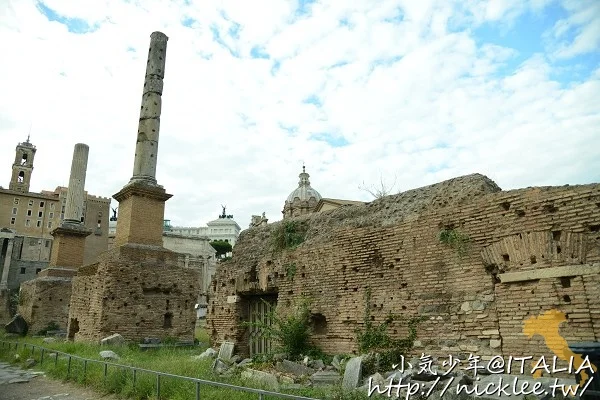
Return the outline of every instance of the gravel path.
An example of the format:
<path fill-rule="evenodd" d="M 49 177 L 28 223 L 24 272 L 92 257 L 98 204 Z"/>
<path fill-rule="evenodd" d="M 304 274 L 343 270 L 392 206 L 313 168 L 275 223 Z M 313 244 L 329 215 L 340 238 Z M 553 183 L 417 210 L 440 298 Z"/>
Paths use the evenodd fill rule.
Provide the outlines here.
<path fill-rule="evenodd" d="M 114 396 L 107 396 L 97 393 L 90 389 L 79 386 L 69 383 L 65 383 L 47 378 L 43 372 L 31 370 L 25 370 L 11 365 L 5 362 L 0 362 L 0 399 L 5 400 L 95 400 L 99 399 L 108 400 L 114 400 L 118 398 Z"/>

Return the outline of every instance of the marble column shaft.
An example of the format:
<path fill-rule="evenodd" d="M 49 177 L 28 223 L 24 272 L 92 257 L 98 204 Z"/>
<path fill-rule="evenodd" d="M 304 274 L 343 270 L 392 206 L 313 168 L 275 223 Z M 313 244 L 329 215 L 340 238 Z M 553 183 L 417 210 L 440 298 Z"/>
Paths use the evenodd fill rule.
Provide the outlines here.
<path fill-rule="evenodd" d="M 84 189 L 89 151 L 89 147 L 85 144 L 79 143 L 75 145 L 72 162 L 69 183 L 66 200 L 65 215 L 64 221 L 70 223 L 81 223 L 81 219 L 83 212 L 84 199 L 85 193 Z"/>
<path fill-rule="evenodd" d="M 4 262 L 2 276 L 0 280 L 0 289 L 7 289 L 7 284 L 8 280 L 9 272 L 12 256 L 13 247 L 14 239 L 8 239 L 7 249 Z M 2 246 L 0 244 L 0 249 Z"/>
<path fill-rule="evenodd" d="M 159 137 L 160 119 L 162 102 L 163 80 L 165 71 L 166 53 L 168 37 L 160 32 L 152 32 L 151 37 L 141 107 L 137 139 L 133 174 L 132 181 L 142 181 L 156 185 L 156 171 Z"/>

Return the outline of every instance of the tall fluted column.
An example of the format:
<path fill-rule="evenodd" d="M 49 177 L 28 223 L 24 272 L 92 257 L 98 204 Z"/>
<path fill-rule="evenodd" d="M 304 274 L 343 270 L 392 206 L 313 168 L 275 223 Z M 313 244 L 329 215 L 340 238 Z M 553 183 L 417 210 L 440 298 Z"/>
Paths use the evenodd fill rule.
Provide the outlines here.
<path fill-rule="evenodd" d="M 166 50 L 168 37 L 160 32 L 152 32 L 147 64 L 138 131 L 132 181 L 144 181 L 151 184 L 156 184 L 156 171 L 158 147 L 163 84 L 166 56 Z"/>
<path fill-rule="evenodd" d="M 87 144 L 77 143 L 74 149 L 69 183 L 66 200 L 64 223 L 81 223 L 81 216 L 82 218 L 85 190 L 84 191 L 89 150 L 89 146 L 85 145 Z"/>

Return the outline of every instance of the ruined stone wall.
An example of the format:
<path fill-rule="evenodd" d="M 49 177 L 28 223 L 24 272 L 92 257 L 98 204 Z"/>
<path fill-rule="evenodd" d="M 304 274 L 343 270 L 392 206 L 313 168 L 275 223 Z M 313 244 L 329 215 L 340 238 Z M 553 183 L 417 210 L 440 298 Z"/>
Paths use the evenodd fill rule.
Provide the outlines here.
<path fill-rule="evenodd" d="M 28 323 L 30 333 L 35 334 L 45 328 L 52 322 L 56 323 L 60 329 L 66 329 L 67 327 L 69 308 L 69 302 L 71 295 L 71 282 L 70 278 L 65 278 L 53 277 L 51 278 L 40 278 L 22 283 L 19 296 L 19 304 L 18 311 Z"/>
<path fill-rule="evenodd" d="M 139 341 L 146 337 L 174 338 L 193 340 L 196 317 L 194 307 L 199 291 L 199 273 L 196 269 L 180 267 L 180 255 L 163 248 L 130 244 L 116 248 L 101 255 L 97 264 L 81 268 L 73 279 L 73 287 L 69 317 L 69 336 L 76 340 L 87 341 L 96 341 L 114 333 L 119 333 L 128 340 Z"/>
<path fill-rule="evenodd" d="M 233 259 L 218 268 L 211 287 L 207 324 L 213 343 L 234 339 L 241 351 L 247 350 L 247 331 L 239 327 L 239 322 L 247 319 L 248 305 L 254 295 L 278 293 L 277 311 L 288 312 L 302 294 L 312 298 L 311 312 L 325 317 L 312 340 L 327 353 L 343 353 L 357 350 L 354 329 L 363 325 L 366 289 L 372 288 L 371 317 L 376 324 L 384 321 L 389 313 L 410 316 L 422 315 L 429 318 L 419 326 L 414 355 L 424 352 L 444 357 L 472 352 L 481 356 L 504 355 L 553 355 L 539 335 L 530 339 L 523 334 L 524 319 L 555 309 L 567 314 L 567 322 L 559 331 L 568 342 L 600 338 L 600 306 L 598 296 L 599 274 L 584 268 L 600 260 L 598 222 L 600 218 L 600 185 L 591 185 L 522 189 L 503 192 L 491 181 L 482 175 L 470 175 L 384 198 L 364 206 L 345 207 L 295 219 L 306 231 L 306 241 L 294 251 L 274 252 L 269 239 L 281 222 L 243 232 L 235 249 Z M 563 285 L 565 278 L 536 276 L 525 281 L 500 282 L 505 275 L 522 271 L 533 273 L 559 267 L 575 277 Z M 470 237 L 463 251 L 440 241 L 439 232 L 447 227 Z M 395 321 L 389 331 L 396 337 L 406 337 L 407 328 Z"/>

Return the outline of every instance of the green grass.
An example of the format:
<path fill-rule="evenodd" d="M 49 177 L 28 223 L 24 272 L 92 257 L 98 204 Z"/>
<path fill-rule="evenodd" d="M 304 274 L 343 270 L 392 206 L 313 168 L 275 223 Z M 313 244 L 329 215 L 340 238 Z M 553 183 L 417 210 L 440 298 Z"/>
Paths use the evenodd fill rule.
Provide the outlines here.
<path fill-rule="evenodd" d="M 114 393 L 123 398 L 145 400 L 156 399 L 156 375 L 142 372 L 137 372 L 135 388 L 132 371 L 112 366 L 108 367 L 106 380 L 102 364 L 88 363 L 84 373 L 84 362 L 72 358 L 70 372 L 67 378 L 68 361 L 66 357 L 59 357 L 57 362 L 45 352 L 43 363 L 40 366 L 40 350 L 36 349 L 32 357 L 30 347 L 24 349 L 22 343 L 32 344 L 86 358 L 101 361 L 99 352 L 103 350 L 112 350 L 121 357 L 119 361 L 110 361 L 116 364 L 134 366 L 145 369 L 242 386 L 260 388 L 257 384 L 242 380 L 238 373 L 226 378 L 212 372 L 213 359 L 195 360 L 191 356 L 201 354 L 207 346 L 191 348 L 163 348 L 141 351 L 137 345 L 123 346 L 102 346 L 94 344 L 57 341 L 53 343 L 43 343 L 42 338 L 18 338 L 20 344 L 18 350 L 0 346 L 0 359 L 23 365 L 26 358 L 34 358 L 39 362 L 32 369 L 45 371 L 48 376 L 57 379 L 71 381 L 92 388 L 100 393 Z M 160 377 L 160 399 L 179 400 L 195 399 L 195 383 L 168 377 Z M 281 390 L 285 393 L 321 399 L 349 399 L 368 398 L 342 392 L 339 388 L 328 389 L 324 388 L 304 388 L 293 390 Z M 236 400 L 257 399 L 258 395 L 233 390 L 201 385 L 201 399 L 229 399 Z M 205 331 L 197 330 L 196 335 L 200 342 L 207 343 Z M 0 333 L 0 339 L 14 342 L 18 339 L 13 337 L 8 338 Z M 14 356 L 17 352 L 20 356 L 20 362 L 14 362 Z M 275 400 L 274 396 L 264 396 L 265 400 Z"/>

